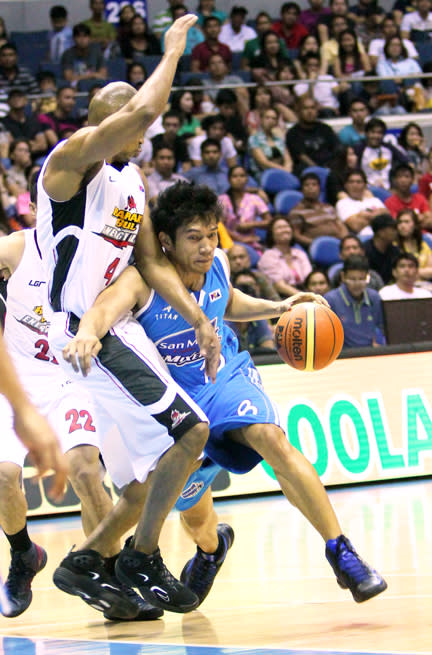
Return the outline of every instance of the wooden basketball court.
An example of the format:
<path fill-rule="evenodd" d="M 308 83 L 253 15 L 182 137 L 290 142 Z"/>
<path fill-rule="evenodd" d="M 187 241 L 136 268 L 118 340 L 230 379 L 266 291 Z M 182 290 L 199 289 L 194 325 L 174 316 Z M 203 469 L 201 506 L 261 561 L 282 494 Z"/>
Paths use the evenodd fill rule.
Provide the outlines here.
<path fill-rule="evenodd" d="M 402 483 L 360 487 L 329 492 L 345 531 L 363 557 L 385 576 L 389 586 L 386 592 L 363 604 L 355 604 L 349 592 L 340 589 L 324 556 L 324 546 L 320 538 L 298 513 L 281 495 L 217 502 L 216 507 L 222 521 L 230 523 L 235 531 L 235 542 L 209 596 L 199 610 L 187 615 L 166 613 L 163 619 L 150 622 L 113 623 L 75 597 L 68 596 L 55 588 L 52 582 L 52 571 L 70 547 L 82 539 L 79 517 L 30 522 L 32 538 L 48 550 L 48 567 L 33 581 L 34 600 L 27 612 L 15 619 L 0 618 L 0 655 L 56 655 L 81 653 L 111 655 L 269 655 L 329 653 L 362 654 L 383 653 L 432 655 L 432 481 L 407 481 Z M 177 576 L 195 548 L 181 530 L 177 513 L 172 512 L 164 529 L 161 547 L 169 567 Z M 8 560 L 7 544 L 4 539 L 1 544 L 1 569 L 4 576 Z"/>

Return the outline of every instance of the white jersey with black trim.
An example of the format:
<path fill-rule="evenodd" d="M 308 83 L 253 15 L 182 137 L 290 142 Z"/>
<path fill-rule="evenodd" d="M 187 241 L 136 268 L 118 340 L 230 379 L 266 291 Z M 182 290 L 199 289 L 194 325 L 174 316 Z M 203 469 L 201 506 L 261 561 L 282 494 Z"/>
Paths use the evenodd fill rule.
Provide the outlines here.
<path fill-rule="evenodd" d="M 7 346 L 12 358 L 23 381 L 33 376 L 64 376 L 55 358 L 49 347 L 47 336 L 49 324 L 43 312 L 43 304 L 46 300 L 46 285 L 41 258 L 37 243 L 35 229 L 24 230 L 25 246 L 20 263 L 8 281 L 7 306 L 4 329 L 4 335 Z"/>
<path fill-rule="evenodd" d="M 48 286 L 49 301 L 53 310 L 71 312 L 80 317 L 91 307 L 99 293 L 118 276 L 128 265 L 142 220 L 145 206 L 145 189 L 139 172 L 135 164 L 127 164 L 120 170 L 104 162 L 96 175 L 68 201 L 58 202 L 49 197 L 43 186 L 43 176 L 49 156 L 42 169 L 38 182 L 37 238 L 42 254 Z M 65 142 L 61 142 L 56 148 L 62 147 Z"/>

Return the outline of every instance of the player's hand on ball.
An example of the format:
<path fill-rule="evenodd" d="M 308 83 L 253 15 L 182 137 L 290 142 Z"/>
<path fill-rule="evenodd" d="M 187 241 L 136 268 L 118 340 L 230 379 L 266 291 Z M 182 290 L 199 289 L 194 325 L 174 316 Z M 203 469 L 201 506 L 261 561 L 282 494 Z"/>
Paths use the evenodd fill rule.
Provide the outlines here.
<path fill-rule="evenodd" d="M 63 350 L 63 358 L 72 365 L 73 370 L 78 373 L 80 370 L 85 378 L 91 370 L 91 360 L 97 356 L 102 347 L 102 344 L 96 335 L 80 328 L 75 336 L 67 345 Z"/>
<path fill-rule="evenodd" d="M 300 303 L 311 302 L 329 307 L 327 300 L 321 295 L 310 292 L 300 292 L 288 298 L 282 302 L 281 313 L 288 311 L 294 306 Z"/>

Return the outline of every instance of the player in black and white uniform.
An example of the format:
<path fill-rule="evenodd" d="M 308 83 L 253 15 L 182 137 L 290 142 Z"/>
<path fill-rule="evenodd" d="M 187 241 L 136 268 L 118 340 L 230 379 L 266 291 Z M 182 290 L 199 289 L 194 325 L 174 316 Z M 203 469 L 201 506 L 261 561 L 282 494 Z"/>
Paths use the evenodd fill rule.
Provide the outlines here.
<path fill-rule="evenodd" d="M 43 313 L 44 289 L 46 284 L 35 230 L 26 230 L 0 239 L 0 268 L 8 280 L 4 337 L 20 379 L 30 398 L 42 414 L 46 416 L 59 435 L 62 449 L 66 454 L 72 484 L 80 499 L 84 530 L 89 533 L 113 507 L 112 502 L 101 482 L 99 470 L 99 437 L 100 429 L 91 396 L 65 375 L 50 348 L 47 339 L 49 324 Z M 27 529 L 26 517 L 27 505 L 21 486 L 21 476 L 27 449 L 15 434 L 11 407 L 4 397 L 0 397 L 0 414 L 2 425 L 2 439 L 0 443 L 0 523 L 11 545 L 11 562 L 6 587 L 10 608 L 4 613 L 8 616 L 17 616 L 27 609 L 32 599 L 31 580 L 46 564 L 46 553 L 42 548 L 31 542 Z M 111 614 L 108 604 L 103 607 L 107 618 L 157 618 L 162 611 L 144 604 L 138 595 L 131 599 L 114 579 L 105 573 L 104 579 L 111 585 L 112 593 L 117 595 L 124 605 L 124 615 Z M 108 560 L 119 552 L 119 542 L 113 547 L 108 546 L 103 554 Z"/>
<path fill-rule="evenodd" d="M 145 129 L 165 107 L 179 58 L 183 52 L 187 31 L 196 19 L 189 14 L 175 22 L 165 36 L 165 53 L 158 68 L 138 92 L 126 83 L 109 84 L 96 94 L 89 107 L 89 127 L 79 130 L 50 154 L 39 177 L 38 194 L 37 235 L 47 273 L 49 304 L 52 311 L 49 341 L 60 363 L 63 351 L 68 358 L 68 345 L 78 328 L 79 319 L 95 300 L 98 294 L 124 270 L 134 250 L 138 269 L 146 279 L 195 329 L 198 342 L 205 353 L 210 376 L 215 378 L 219 357 L 219 341 L 209 321 L 189 295 L 173 267 L 164 256 L 153 232 L 145 201 L 145 185 L 136 167 L 127 162 L 138 149 Z M 147 585 L 139 586 L 145 599 L 162 608 L 180 612 L 190 611 L 198 605 L 198 598 L 171 575 L 164 565 L 157 546 L 161 527 L 201 453 L 208 436 L 208 424 L 204 414 L 171 378 L 152 343 L 133 319 L 127 318 L 107 333 L 92 373 L 80 381 L 91 391 L 95 400 L 117 425 L 119 432 L 117 447 L 119 455 L 130 463 L 137 483 L 144 484 L 149 473 L 147 499 L 132 542 L 120 554 L 116 567 L 117 576 L 131 587 L 145 579 Z M 93 536 L 66 557 L 54 574 L 54 582 L 66 592 L 77 595 L 87 594 L 104 600 L 107 591 L 94 576 L 98 564 L 93 553 L 104 546 Z M 124 492 L 133 493 L 133 483 Z"/>

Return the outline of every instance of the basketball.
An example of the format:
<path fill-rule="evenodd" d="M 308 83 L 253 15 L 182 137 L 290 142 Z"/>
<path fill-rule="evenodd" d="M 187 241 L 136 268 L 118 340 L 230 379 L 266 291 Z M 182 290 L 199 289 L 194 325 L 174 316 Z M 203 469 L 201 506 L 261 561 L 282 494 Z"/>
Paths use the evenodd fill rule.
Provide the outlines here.
<path fill-rule="evenodd" d="M 335 360 L 342 349 L 344 338 L 342 323 L 336 314 L 326 306 L 310 302 L 295 304 L 292 309 L 281 315 L 275 329 L 275 340 L 278 353 L 283 360 L 293 368 L 303 371 L 311 371 L 323 369 Z"/>

